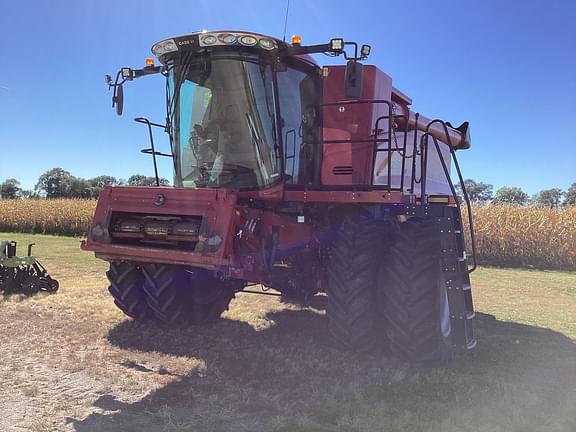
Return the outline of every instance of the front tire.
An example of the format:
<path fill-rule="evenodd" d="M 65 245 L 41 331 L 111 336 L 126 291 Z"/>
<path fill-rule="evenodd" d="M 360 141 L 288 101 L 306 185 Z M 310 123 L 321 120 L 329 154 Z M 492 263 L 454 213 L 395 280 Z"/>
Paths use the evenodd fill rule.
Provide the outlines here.
<path fill-rule="evenodd" d="M 382 229 L 384 224 L 371 220 L 346 220 L 340 228 L 336 240 L 330 250 L 330 257 L 328 265 L 327 306 L 326 310 L 329 330 L 333 337 L 346 348 L 358 351 L 369 351 L 375 348 L 381 339 L 378 335 L 380 328 L 375 300 L 375 288 L 379 261 L 383 259 L 386 244 Z"/>
<path fill-rule="evenodd" d="M 243 285 L 241 281 L 223 281 L 212 278 L 206 270 L 171 265 L 155 264 L 148 264 L 143 266 L 144 281 L 143 288 L 147 295 L 148 304 L 157 319 L 167 324 L 173 325 L 204 324 L 217 320 L 228 307 L 236 292 L 242 289 Z"/>
<path fill-rule="evenodd" d="M 109 291 L 112 296 L 117 307 L 126 315 L 136 320 L 144 320 L 151 315 L 144 291 L 142 290 L 143 276 L 141 271 L 137 266 L 132 263 L 126 262 L 111 262 L 109 269 L 106 274 L 110 283 Z"/>
<path fill-rule="evenodd" d="M 416 219 L 411 219 L 400 226 L 386 264 L 379 273 L 379 308 L 382 312 L 385 323 L 387 343 L 392 354 L 401 359 L 417 365 L 432 366 L 444 363 L 452 356 L 451 332 L 449 310 L 440 263 L 440 240 L 438 228 L 433 221 L 424 221 Z"/>

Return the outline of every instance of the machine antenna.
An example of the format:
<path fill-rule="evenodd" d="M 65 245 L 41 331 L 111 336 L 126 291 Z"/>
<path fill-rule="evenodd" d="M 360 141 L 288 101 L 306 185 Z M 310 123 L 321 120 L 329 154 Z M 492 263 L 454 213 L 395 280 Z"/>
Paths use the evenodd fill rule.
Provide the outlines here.
<path fill-rule="evenodd" d="M 287 4 L 285 16 L 284 30 L 283 35 L 283 42 L 287 41 L 286 40 L 286 33 L 288 18 L 290 4 L 290 0 L 287 0 Z"/>

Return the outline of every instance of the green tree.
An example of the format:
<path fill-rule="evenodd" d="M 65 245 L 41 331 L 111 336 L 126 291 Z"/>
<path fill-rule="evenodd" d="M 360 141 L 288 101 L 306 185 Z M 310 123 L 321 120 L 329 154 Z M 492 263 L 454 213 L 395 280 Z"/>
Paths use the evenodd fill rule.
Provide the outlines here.
<path fill-rule="evenodd" d="M 0 198 L 5 199 L 16 199 L 21 197 L 22 190 L 20 187 L 20 182 L 13 178 L 11 178 L 6 180 L 0 184 Z"/>
<path fill-rule="evenodd" d="M 129 186 L 156 186 L 156 181 L 155 177 L 137 174 L 129 177 L 127 181 Z M 159 182 L 161 186 L 169 186 L 169 181 L 164 178 L 159 178 Z"/>
<path fill-rule="evenodd" d="M 100 188 L 94 186 L 91 181 L 76 177 L 72 177 L 70 185 L 70 192 L 69 197 L 74 198 L 93 198 L 100 192 Z"/>
<path fill-rule="evenodd" d="M 34 190 L 39 192 L 43 192 L 47 198 L 55 198 L 70 197 L 71 194 L 72 182 L 74 178 L 69 172 L 64 170 L 61 168 L 54 168 L 49 170 L 40 176 Z"/>
<path fill-rule="evenodd" d="M 575 181 L 568 189 L 565 193 L 564 196 L 564 200 L 563 205 L 568 206 L 576 206 L 576 183 Z"/>
<path fill-rule="evenodd" d="M 545 207 L 552 208 L 560 206 L 564 193 L 561 189 L 557 188 L 553 188 L 551 189 L 543 190 L 534 195 L 532 199 L 533 204 L 539 207 Z"/>
<path fill-rule="evenodd" d="M 493 185 L 488 184 L 481 182 L 477 182 L 471 179 L 464 180 L 464 185 L 471 201 L 476 202 L 487 202 L 493 200 Z M 463 197 L 462 189 L 459 183 L 456 187 L 457 194 L 461 197 Z"/>
<path fill-rule="evenodd" d="M 120 184 L 120 182 L 116 177 L 112 176 L 104 175 L 102 175 L 88 180 L 92 185 L 101 189 L 105 187 L 106 186 L 115 186 Z"/>
<path fill-rule="evenodd" d="M 518 205 L 522 206 L 527 204 L 529 196 L 520 188 L 516 187 L 502 187 L 496 191 L 494 198 L 493 203 L 498 204 L 503 204 Z"/>
<path fill-rule="evenodd" d="M 21 197 L 25 199 L 34 199 L 39 198 L 39 197 L 38 193 L 31 190 L 21 190 Z"/>

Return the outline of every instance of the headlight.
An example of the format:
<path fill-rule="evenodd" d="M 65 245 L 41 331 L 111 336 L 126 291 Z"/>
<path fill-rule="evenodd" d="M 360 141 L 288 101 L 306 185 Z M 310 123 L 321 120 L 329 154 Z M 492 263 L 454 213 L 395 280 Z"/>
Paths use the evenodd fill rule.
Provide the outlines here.
<path fill-rule="evenodd" d="M 168 40 L 162 41 L 156 44 L 152 47 L 152 52 L 157 56 L 159 56 L 168 52 L 173 52 L 178 50 L 177 46 L 174 40 L 170 39 Z"/>
<path fill-rule="evenodd" d="M 223 34 L 219 35 L 219 38 L 223 43 L 228 44 L 233 44 L 237 41 L 237 37 L 235 35 L 228 33 Z"/>
<path fill-rule="evenodd" d="M 254 37 L 250 35 L 244 35 L 239 38 L 239 42 L 244 45 L 247 46 L 253 46 L 257 44 L 258 42 L 258 40 Z"/>
<path fill-rule="evenodd" d="M 217 40 L 216 36 L 212 35 L 207 35 L 202 38 L 201 41 L 203 45 L 212 45 L 216 43 L 217 41 Z"/>
<path fill-rule="evenodd" d="M 263 48 L 267 50 L 271 50 L 277 47 L 274 41 L 270 39 L 264 38 L 263 38 L 259 40 L 259 45 Z"/>

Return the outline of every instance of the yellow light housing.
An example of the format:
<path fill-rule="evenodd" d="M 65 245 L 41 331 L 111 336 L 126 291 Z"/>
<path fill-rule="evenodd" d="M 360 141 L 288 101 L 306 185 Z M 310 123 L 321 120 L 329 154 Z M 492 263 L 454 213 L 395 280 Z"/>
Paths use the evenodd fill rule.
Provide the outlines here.
<path fill-rule="evenodd" d="M 146 58 L 145 61 L 145 65 L 148 66 L 154 66 L 154 59 L 152 58 Z"/>
<path fill-rule="evenodd" d="M 292 38 L 292 44 L 295 45 L 300 45 L 302 41 L 302 40 L 301 36 L 297 35 L 293 35 Z"/>

